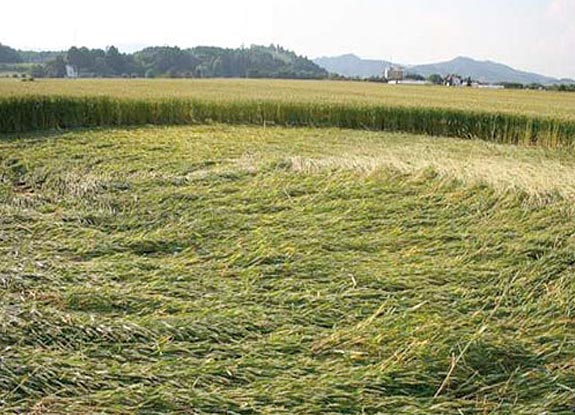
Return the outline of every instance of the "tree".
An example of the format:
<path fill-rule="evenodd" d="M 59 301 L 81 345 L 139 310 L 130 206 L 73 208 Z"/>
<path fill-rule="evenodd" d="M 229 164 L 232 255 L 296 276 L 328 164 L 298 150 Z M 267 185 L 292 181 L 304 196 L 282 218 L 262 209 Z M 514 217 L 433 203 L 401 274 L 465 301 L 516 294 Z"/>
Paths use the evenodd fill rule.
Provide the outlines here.
<path fill-rule="evenodd" d="M 67 53 L 67 62 L 76 68 L 79 74 L 83 72 L 83 73 L 91 75 L 99 75 L 103 76 L 107 74 L 98 72 L 106 67 L 99 58 L 105 59 L 106 54 L 104 50 L 100 49 L 89 49 L 85 47 L 78 48 L 76 47 L 71 47 Z"/>
<path fill-rule="evenodd" d="M 46 69 L 44 65 L 41 65 L 37 64 L 31 67 L 30 74 L 31 76 L 37 78 L 41 78 L 46 77 Z"/>
<path fill-rule="evenodd" d="M 269 78 L 323 79 L 328 77 L 328 72 L 308 59 L 286 50 L 278 45 L 273 45 L 269 47 L 253 46 L 249 48 L 231 49 L 212 47 L 199 47 L 183 50 L 177 47 L 149 47 L 133 54 L 123 54 L 114 46 L 110 46 L 105 50 L 73 47 L 68 50 L 64 62 L 73 66 L 83 76 L 128 76 L 128 74 L 151 77 L 160 76 L 181 77 L 185 76 L 208 77 L 244 77 Z M 51 73 L 57 72 L 54 60 L 50 65 Z"/>
<path fill-rule="evenodd" d="M 83 65 L 84 61 L 83 55 L 82 54 L 80 50 L 76 47 L 72 47 L 68 50 L 67 55 L 67 60 L 69 64 L 78 68 L 79 68 Z"/>
<path fill-rule="evenodd" d="M 406 74 L 405 79 L 419 81 L 425 81 L 426 79 L 425 77 L 419 74 L 413 73 L 407 73 L 407 76 Z"/>
<path fill-rule="evenodd" d="M 106 77 L 116 75 L 111 69 L 108 65 L 107 59 L 104 57 L 99 56 L 95 58 L 94 64 L 92 68 L 91 69 L 94 75 Z"/>
<path fill-rule="evenodd" d="M 45 76 L 52 78 L 62 78 L 66 76 L 66 63 L 62 56 L 57 56 L 54 60 L 50 61 L 45 64 Z"/>
<path fill-rule="evenodd" d="M 521 83 L 515 82 L 504 82 L 500 84 L 506 89 L 523 89 L 524 87 L 525 86 Z"/>
<path fill-rule="evenodd" d="M 105 57 L 106 67 L 110 70 L 112 75 L 120 75 L 124 73 L 128 72 L 128 69 L 124 55 L 122 55 L 116 47 L 111 46 L 106 49 Z"/>
<path fill-rule="evenodd" d="M 145 78 L 151 79 L 156 77 L 156 73 L 154 69 L 148 69 L 145 73 Z"/>
<path fill-rule="evenodd" d="M 442 76 L 439 74 L 431 74 L 427 79 L 428 82 L 438 85 L 443 84 L 444 80 Z"/>
<path fill-rule="evenodd" d="M 0 63 L 18 63 L 22 62 L 21 56 L 19 55 L 18 51 L 12 48 L 7 46 L 0 43 Z"/>

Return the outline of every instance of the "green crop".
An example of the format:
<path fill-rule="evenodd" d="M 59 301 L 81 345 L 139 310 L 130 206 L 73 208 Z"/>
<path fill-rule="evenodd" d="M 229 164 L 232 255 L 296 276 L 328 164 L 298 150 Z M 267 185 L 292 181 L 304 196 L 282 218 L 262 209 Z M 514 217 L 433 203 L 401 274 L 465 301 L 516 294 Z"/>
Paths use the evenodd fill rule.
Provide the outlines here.
<path fill-rule="evenodd" d="M 127 128 L 7 135 L 0 142 L 0 413 L 4 414 L 442 414 L 571 414 L 575 405 L 575 323 L 574 150 L 502 145 L 479 141 L 335 129 L 294 129 L 216 125 L 210 126 Z"/>
<path fill-rule="evenodd" d="M 380 131 L 398 131 L 410 133 L 480 139 L 502 143 L 554 146 L 570 146 L 575 138 L 575 94 L 529 91 L 496 91 L 459 88 L 395 86 L 353 82 L 238 80 L 80 80 L 76 81 L 46 80 L 25 84 L 4 79 L 0 84 L 0 132 L 15 132 L 59 128 L 156 124 L 160 125 L 199 124 L 214 122 L 236 124 L 350 128 Z"/>
<path fill-rule="evenodd" d="M 363 105 L 355 104 L 323 104 L 280 101 L 205 101 L 181 99 L 122 99 L 106 97 L 63 97 L 23 96 L 0 99 L 0 132 L 11 132 L 62 128 L 111 126 L 201 124 L 210 122 L 267 126 L 272 125 L 300 127 L 330 127 L 384 131 L 396 131 L 437 136 L 473 138 L 502 143 L 554 146 L 572 145 L 575 138 L 575 121 L 499 113 L 478 112 L 441 108 Z"/>

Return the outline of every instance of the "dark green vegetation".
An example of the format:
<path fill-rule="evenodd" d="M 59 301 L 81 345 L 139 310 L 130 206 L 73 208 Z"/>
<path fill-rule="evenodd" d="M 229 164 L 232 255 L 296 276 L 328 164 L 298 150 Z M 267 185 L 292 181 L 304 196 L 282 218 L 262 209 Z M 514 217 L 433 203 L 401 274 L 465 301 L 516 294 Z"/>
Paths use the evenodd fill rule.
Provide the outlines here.
<path fill-rule="evenodd" d="M 0 63 L 4 63 L 8 64 L 13 63 L 21 63 L 22 59 L 18 51 L 8 46 L 4 45 L 0 43 Z"/>
<path fill-rule="evenodd" d="M 59 57 L 66 57 L 66 51 L 28 51 L 18 50 L 18 53 L 22 61 L 23 62 L 31 64 L 39 64 L 48 62 L 54 60 Z"/>
<path fill-rule="evenodd" d="M 144 77 L 151 78 L 159 76 L 177 78 L 268 78 L 313 79 L 327 78 L 328 72 L 311 61 L 279 46 L 272 45 L 268 47 L 254 45 L 248 48 L 230 49 L 214 47 L 197 47 L 189 49 L 181 49 L 177 47 L 150 47 L 132 54 L 121 53 L 114 45 L 104 50 L 72 47 L 66 52 L 40 55 L 28 52 L 23 54 L 22 60 L 37 61 L 42 58 L 46 59 L 32 68 L 31 75 L 39 78 L 44 77 L 58 78 L 66 76 L 66 64 L 73 66 L 81 77 Z"/>
<path fill-rule="evenodd" d="M 148 414 L 169 413 L 213 414 L 571 414 L 575 406 L 575 232 L 572 202 L 552 192 L 495 191 L 491 186 L 426 169 L 401 173 L 385 167 L 369 171 L 353 153 L 380 156 L 384 164 L 392 160 L 389 149 L 438 158 L 438 166 L 458 157 L 481 157 L 484 172 L 508 153 L 507 162 L 523 164 L 526 176 L 535 180 L 533 165 L 554 177 L 559 165 L 573 166 L 574 153 L 441 139 L 349 131 L 214 126 L 81 131 L 1 139 L 0 150 L 0 413 Z"/>
<path fill-rule="evenodd" d="M 9 77 L 26 77 L 30 73 L 32 66 L 31 64 L 23 63 L 0 63 L 0 76 Z"/>
<path fill-rule="evenodd" d="M 384 106 L 352 104 L 328 104 L 281 101 L 222 101 L 171 99 L 152 100 L 118 99 L 106 97 L 84 97 L 14 96 L 0 99 L 0 132 L 15 132 L 59 128 L 156 124 L 157 125 L 192 124 L 211 122 L 243 124 L 320 127 L 332 127 L 386 131 L 398 131 L 431 135 L 481 139 L 502 143 L 552 146 L 571 146 L 575 138 L 575 121 L 513 114 L 495 113 L 439 108 Z"/>

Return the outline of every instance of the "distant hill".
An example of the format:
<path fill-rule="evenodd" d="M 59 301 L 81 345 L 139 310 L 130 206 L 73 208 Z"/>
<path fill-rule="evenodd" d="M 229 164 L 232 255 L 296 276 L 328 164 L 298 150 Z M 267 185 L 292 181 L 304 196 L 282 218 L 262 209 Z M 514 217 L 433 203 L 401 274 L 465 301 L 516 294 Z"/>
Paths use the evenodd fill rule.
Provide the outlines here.
<path fill-rule="evenodd" d="M 478 81 L 490 83 L 509 82 L 527 84 L 535 83 L 544 84 L 552 84 L 569 81 L 574 82 L 569 80 L 562 80 L 534 73 L 518 70 L 506 65 L 490 61 L 479 61 L 466 57 L 458 57 L 452 60 L 433 64 L 412 66 L 408 69 L 413 72 L 427 77 L 432 74 L 439 74 L 443 76 L 451 74 L 457 74 L 464 77 L 470 77 Z"/>
<path fill-rule="evenodd" d="M 0 44 L 0 63 L 18 63 L 22 62 L 22 60 L 17 50 L 14 49 L 1 43 Z"/>
<path fill-rule="evenodd" d="M 533 73 L 517 70 L 506 65 L 490 61 L 479 61 L 466 57 L 458 57 L 450 61 L 424 65 L 406 66 L 408 72 L 418 74 L 427 77 L 433 74 L 439 74 L 443 76 L 451 74 L 457 74 L 464 77 L 470 77 L 476 80 L 487 83 L 494 83 L 507 82 L 527 84 L 536 83 L 547 85 L 563 83 L 574 83 L 575 81 L 568 79 L 558 79 Z M 392 64 L 386 61 L 366 60 L 352 54 L 335 57 L 327 57 L 315 59 L 314 62 L 330 72 L 350 77 L 367 78 L 373 76 L 381 76 L 385 68 Z"/>
<path fill-rule="evenodd" d="M 352 54 L 348 54 L 336 57 L 325 57 L 314 59 L 314 63 L 327 70 L 328 72 L 337 74 L 348 77 L 354 77 L 367 78 L 375 76 L 381 76 L 385 68 L 390 65 L 390 62 L 379 60 L 366 60 Z"/>
<path fill-rule="evenodd" d="M 322 79 L 328 78 L 328 72 L 305 57 L 277 45 L 263 46 L 253 45 L 248 48 L 229 49 L 216 47 L 198 47 L 187 49 L 166 46 L 156 47 L 149 47 L 131 54 L 121 53 L 114 45 L 105 49 L 89 49 L 85 47 L 73 47 L 64 52 L 44 51 L 45 52 L 18 51 L 0 44 L 0 63 L 26 62 L 31 65 L 30 74 L 35 77 L 65 77 L 67 64 L 73 66 L 81 77 L 145 77 L 228 78 L 234 77 L 242 78 Z"/>

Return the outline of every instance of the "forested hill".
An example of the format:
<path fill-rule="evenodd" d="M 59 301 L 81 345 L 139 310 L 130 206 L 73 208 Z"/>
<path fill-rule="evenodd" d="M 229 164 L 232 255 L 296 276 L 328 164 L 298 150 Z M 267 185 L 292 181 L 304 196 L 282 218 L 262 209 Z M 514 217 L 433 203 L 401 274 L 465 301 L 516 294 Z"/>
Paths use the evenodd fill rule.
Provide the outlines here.
<path fill-rule="evenodd" d="M 22 59 L 17 50 L 14 49 L 1 43 L 0 44 L 0 64 L 5 63 L 18 63 L 22 62 Z"/>
<path fill-rule="evenodd" d="M 20 57 L 19 61 L 35 63 L 31 70 L 31 74 L 36 77 L 65 77 L 67 64 L 75 67 L 81 77 L 169 77 L 212 78 L 217 77 L 258 78 L 319 79 L 328 77 L 328 72 L 305 57 L 300 56 L 279 46 L 272 45 L 267 47 L 254 45 L 248 48 L 229 49 L 214 47 L 197 47 L 189 49 L 181 49 L 177 47 L 150 47 L 131 54 L 123 54 L 115 47 L 109 47 L 104 50 L 72 47 L 67 51 L 60 54 L 50 55 L 45 52 L 28 52 L 19 51 Z M 40 53 L 50 58 L 42 61 Z"/>

